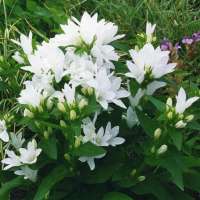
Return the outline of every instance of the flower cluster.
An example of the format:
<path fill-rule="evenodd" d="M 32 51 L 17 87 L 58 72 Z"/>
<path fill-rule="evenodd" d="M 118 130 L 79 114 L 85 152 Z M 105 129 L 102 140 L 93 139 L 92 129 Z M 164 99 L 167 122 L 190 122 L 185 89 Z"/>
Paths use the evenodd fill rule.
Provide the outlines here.
<path fill-rule="evenodd" d="M 192 115 L 184 115 L 185 110 L 188 108 L 195 102 L 200 98 L 198 97 L 192 97 L 188 99 L 186 99 L 186 94 L 184 89 L 182 88 L 180 88 L 180 89 L 177 96 L 176 97 L 176 105 L 174 108 L 172 104 L 173 104 L 172 100 L 170 97 L 167 99 L 166 106 L 166 113 L 167 117 L 170 122 L 170 123 L 174 123 L 176 128 L 184 128 L 187 124 L 187 122 L 189 122 L 193 120 L 194 116 Z"/>
<path fill-rule="evenodd" d="M 124 74 L 116 74 L 115 64 L 119 59 L 119 55 L 112 42 L 125 36 L 118 34 L 118 27 L 114 24 L 103 19 L 98 20 L 98 14 L 90 15 L 85 11 L 80 20 L 71 17 L 65 25 L 61 25 L 62 33 L 58 34 L 46 41 L 39 43 L 33 40 L 31 31 L 28 36 L 21 34 L 19 40 L 11 40 L 22 48 L 12 56 L 20 65 L 22 70 L 29 74 L 28 79 L 23 81 L 24 86 L 17 99 L 19 105 L 20 113 L 23 113 L 23 119 L 19 122 L 30 131 L 31 140 L 27 141 L 23 138 L 21 133 L 16 134 L 7 132 L 5 121 L 0 121 L 0 138 L 4 148 L 2 163 L 4 170 L 13 170 L 16 175 L 23 175 L 25 179 L 36 180 L 37 172 L 33 166 L 37 161 L 42 163 L 42 167 L 47 165 L 42 161 L 48 159 L 52 166 L 64 165 L 70 174 L 82 174 L 78 166 L 88 164 L 91 171 L 95 169 L 95 160 L 103 158 L 110 153 L 110 149 L 117 146 L 121 153 L 124 160 L 128 163 L 130 147 L 134 146 L 139 149 L 139 154 L 134 157 L 139 160 L 134 166 L 142 162 L 142 167 L 138 167 L 139 171 L 126 172 L 130 167 L 125 170 L 127 183 L 136 183 L 133 176 L 137 176 L 136 181 L 145 181 L 145 176 L 141 175 L 144 165 L 155 166 L 156 171 L 165 164 L 157 162 L 160 156 L 170 149 L 174 141 L 177 150 L 181 149 L 181 139 L 177 141 L 168 132 L 177 128 L 184 128 L 188 122 L 193 121 L 194 116 L 186 113 L 186 109 L 200 98 L 196 96 L 186 100 L 186 91 L 181 87 L 176 98 L 176 105 L 173 106 L 172 97 L 168 98 L 166 104 L 159 99 L 152 97 L 157 90 L 166 86 L 171 81 L 166 81 L 165 77 L 176 70 L 176 63 L 170 61 L 170 51 L 181 48 L 177 43 L 175 47 L 167 40 L 163 41 L 162 46 L 154 47 L 156 39 L 154 33 L 156 25 L 147 22 L 145 34 L 139 34 L 140 39 L 134 49 L 129 50 L 130 58 L 121 63 L 124 67 Z M 135 129 L 137 144 L 126 138 L 132 138 L 132 132 L 128 129 L 121 130 L 126 123 L 122 124 L 125 119 L 131 131 L 135 124 L 142 127 Z M 141 134 L 136 132 L 143 129 L 149 136 L 148 141 L 140 140 Z M 125 164 L 120 162 L 120 165 L 110 171 L 120 170 Z M 123 173 L 116 177 L 111 177 L 117 180 L 121 178 Z M 171 96 L 170 91 L 164 90 L 165 94 Z M 129 145 L 120 147 L 126 140 Z M 195 41 L 198 41 L 199 34 L 195 34 Z M 148 112 L 153 111 L 157 109 L 155 113 L 151 113 L 148 117 Z M 113 110 L 117 107 L 117 115 Z M 157 123 L 150 118 L 156 118 Z M 118 135 L 123 132 L 128 135 Z M 37 158 L 42 152 L 41 159 Z M 64 158 L 61 162 L 56 160 Z M 130 173 L 132 177 L 128 180 Z"/>
<path fill-rule="evenodd" d="M 83 120 L 83 131 L 84 135 L 82 138 L 82 142 L 85 143 L 90 142 L 97 146 L 105 147 L 112 146 L 114 146 L 113 147 L 121 144 L 125 142 L 125 140 L 121 137 L 117 137 L 117 136 L 119 133 L 119 126 L 111 127 L 111 123 L 109 122 L 108 122 L 104 132 L 104 128 L 102 126 L 96 133 L 95 122 L 95 117 L 93 121 L 92 122 L 90 118 L 87 118 Z M 102 154 L 94 157 L 81 157 L 78 159 L 82 162 L 87 162 L 91 170 L 94 170 L 95 166 L 94 158 L 95 159 L 99 159 L 104 157 L 105 155 L 106 154 Z"/>
<path fill-rule="evenodd" d="M 37 158 L 40 154 L 42 150 L 39 148 L 37 148 L 37 144 L 35 140 L 29 141 L 27 145 L 27 148 L 22 148 L 23 143 L 24 144 L 25 140 L 26 139 L 22 138 L 22 133 L 14 134 L 16 133 L 10 133 L 10 138 L 6 128 L 5 122 L 6 121 L 2 120 L 0 121 L 1 125 L 1 131 L 0 129 L 1 140 L 7 143 L 9 146 L 5 151 L 5 158 L 2 159 L 1 162 L 3 165 L 3 170 L 8 170 L 12 168 L 13 169 L 14 167 L 15 174 L 24 176 L 25 179 L 29 179 L 35 182 L 37 174 L 37 170 L 33 170 L 28 166 L 34 164 L 37 162 Z"/>

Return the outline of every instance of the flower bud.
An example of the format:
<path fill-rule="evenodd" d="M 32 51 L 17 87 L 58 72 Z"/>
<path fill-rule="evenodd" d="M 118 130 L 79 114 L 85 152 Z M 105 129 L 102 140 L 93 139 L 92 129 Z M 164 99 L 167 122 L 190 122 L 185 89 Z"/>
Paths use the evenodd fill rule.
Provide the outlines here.
<path fill-rule="evenodd" d="M 154 145 L 151 149 L 151 153 L 155 153 L 155 147 Z"/>
<path fill-rule="evenodd" d="M 60 120 L 60 126 L 63 127 L 67 127 L 67 124 L 64 122 L 66 121 Z"/>
<path fill-rule="evenodd" d="M 66 111 L 65 107 L 63 103 L 60 102 L 58 103 L 57 104 L 58 111 L 59 110 L 62 112 L 66 112 Z"/>
<path fill-rule="evenodd" d="M 47 104 L 47 109 L 50 110 L 52 109 L 53 105 L 53 103 L 51 99 L 48 99 L 47 102 L 46 106 Z"/>
<path fill-rule="evenodd" d="M 81 87 L 81 91 L 85 96 L 87 93 L 87 88 L 83 87 L 82 89 Z"/>
<path fill-rule="evenodd" d="M 75 110 L 71 110 L 70 113 L 70 120 L 75 120 L 77 116 L 76 113 L 76 111 Z"/>
<path fill-rule="evenodd" d="M 147 178 L 144 176 L 140 176 L 137 178 L 139 182 L 141 182 L 145 180 Z"/>
<path fill-rule="evenodd" d="M 185 118 L 184 117 L 184 115 L 183 114 L 179 114 L 178 118 L 181 119 Z"/>
<path fill-rule="evenodd" d="M 133 169 L 130 174 L 132 176 L 136 176 L 134 175 L 138 172 L 137 171 L 136 169 Z"/>
<path fill-rule="evenodd" d="M 48 131 L 44 131 L 43 135 L 44 133 L 44 138 L 47 139 L 49 138 L 49 134 Z"/>
<path fill-rule="evenodd" d="M 88 95 L 90 95 L 90 97 L 93 93 L 93 88 L 92 87 L 88 87 L 87 90 Z"/>
<path fill-rule="evenodd" d="M 194 118 L 194 115 L 189 115 L 185 118 L 187 122 L 191 122 Z"/>
<path fill-rule="evenodd" d="M 68 161 L 70 161 L 71 158 L 69 154 L 67 153 L 64 154 L 64 159 Z"/>
<path fill-rule="evenodd" d="M 179 121 L 175 124 L 176 129 L 177 128 L 183 128 L 188 124 L 182 121 L 184 120 L 181 120 Z"/>
<path fill-rule="evenodd" d="M 171 97 L 170 96 L 167 100 L 166 104 L 168 105 L 166 106 L 172 107 L 173 102 Z"/>
<path fill-rule="evenodd" d="M 162 131 L 160 128 L 157 128 L 154 132 L 154 139 L 156 139 L 156 140 L 160 138 Z"/>
<path fill-rule="evenodd" d="M 75 140 L 75 145 L 74 143 L 75 148 L 78 148 L 80 145 L 82 140 L 82 136 L 78 136 L 80 137 L 76 137 Z"/>
<path fill-rule="evenodd" d="M 27 109 L 25 109 L 24 112 L 24 116 L 26 117 L 33 118 L 34 116 L 34 114 L 30 111 Z"/>
<path fill-rule="evenodd" d="M 79 109 L 83 109 L 84 107 L 88 105 L 88 101 L 85 99 L 81 99 L 81 100 L 78 105 Z"/>
<path fill-rule="evenodd" d="M 168 120 L 169 119 L 172 119 L 173 117 L 173 113 L 170 111 L 167 115 Z"/>
<path fill-rule="evenodd" d="M 163 154 L 167 151 L 168 147 L 167 145 L 163 144 L 163 146 L 162 144 L 158 150 L 157 151 L 158 156 L 159 155 Z"/>

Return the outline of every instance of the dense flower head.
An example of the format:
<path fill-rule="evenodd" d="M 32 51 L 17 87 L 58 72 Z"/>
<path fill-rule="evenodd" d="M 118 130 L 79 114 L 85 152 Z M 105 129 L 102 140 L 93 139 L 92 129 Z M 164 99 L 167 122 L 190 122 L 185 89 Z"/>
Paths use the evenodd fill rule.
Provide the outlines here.
<path fill-rule="evenodd" d="M 118 137 L 119 131 L 119 126 L 111 127 L 111 123 L 109 121 L 106 126 L 105 131 L 103 127 L 101 127 L 96 133 L 95 123 L 96 119 L 95 117 L 93 121 L 92 122 L 90 118 L 87 118 L 83 120 L 83 122 L 82 126 L 84 135 L 82 138 L 82 142 L 85 143 L 90 142 L 97 146 L 107 147 L 110 146 L 116 147 L 115 146 L 123 144 L 125 141 L 125 139 L 121 137 Z M 89 157 L 85 156 L 80 157 L 79 160 L 82 162 L 87 162 L 91 170 L 94 170 L 95 166 L 95 164 L 94 160 L 97 159 L 103 158 L 106 154 L 101 154 L 101 155 Z"/>
<path fill-rule="evenodd" d="M 169 121 L 173 121 L 174 124 L 175 122 L 175 127 L 178 128 L 184 128 L 187 124 L 189 122 L 193 120 L 193 115 L 185 115 L 185 110 L 187 109 L 195 102 L 200 98 L 196 96 L 188 99 L 186 99 L 186 94 L 185 90 L 181 87 L 179 90 L 178 94 L 176 97 L 176 104 L 174 108 L 173 106 L 173 102 L 171 98 L 170 97 L 167 99 L 166 106 L 166 114 Z"/>
<path fill-rule="evenodd" d="M 138 51 L 134 50 L 130 50 L 130 54 L 132 59 L 132 61 L 127 61 L 127 66 L 129 70 L 129 72 L 125 75 L 129 77 L 136 79 L 137 82 L 141 84 L 146 78 L 153 79 L 157 79 L 161 77 L 166 74 L 173 72 L 176 65 L 175 63 L 168 63 L 169 61 L 169 51 L 161 51 L 160 47 L 157 47 L 155 50 L 152 44 L 145 44 L 143 48 Z"/>

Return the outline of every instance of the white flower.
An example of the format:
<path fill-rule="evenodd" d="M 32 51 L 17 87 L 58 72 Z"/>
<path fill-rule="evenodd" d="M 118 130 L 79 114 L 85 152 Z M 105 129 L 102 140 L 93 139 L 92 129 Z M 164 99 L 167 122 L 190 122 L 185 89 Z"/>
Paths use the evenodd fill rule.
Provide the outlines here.
<path fill-rule="evenodd" d="M 71 87 L 70 85 L 65 83 L 64 88 L 62 91 L 63 92 L 68 104 L 73 104 L 75 101 L 75 87 L 72 85 Z"/>
<path fill-rule="evenodd" d="M 103 154 L 101 155 L 100 155 L 92 157 L 85 157 L 83 156 L 79 158 L 79 161 L 83 162 L 87 162 L 91 170 L 94 170 L 95 168 L 95 163 L 94 159 L 98 159 L 102 158 L 107 154 Z"/>
<path fill-rule="evenodd" d="M 112 129 L 111 124 L 112 123 L 108 122 L 105 130 L 105 132 L 103 127 L 99 128 L 99 129 L 96 134 L 95 122 L 96 120 L 96 116 L 93 121 L 93 122 L 89 119 L 91 118 L 87 118 L 83 120 L 83 124 L 82 126 L 84 135 L 82 138 L 82 142 L 85 143 L 90 142 L 97 146 L 116 146 L 121 144 L 125 142 L 125 139 L 121 137 L 117 137 L 117 136 L 119 133 L 119 127 L 117 126 L 113 127 Z M 95 166 L 94 158 L 95 159 L 99 159 L 105 156 L 106 154 L 96 156 L 92 157 L 83 156 L 78 159 L 82 162 L 87 162 L 91 170 L 94 170 Z"/>
<path fill-rule="evenodd" d="M 106 71 L 104 68 L 97 73 L 96 78 L 88 82 L 89 86 L 94 88 L 95 90 L 96 98 L 97 100 L 104 109 L 108 109 L 108 105 L 109 103 L 113 103 L 123 108 L 127 108 L 126 107 L 122 101 L 119 99 L 124 98 L 129 96 L 129 92 L 122 88 L 120 88 L 121 84 L 121 78 L 113 76 L 114 75 L 107 75 Z"/>
<path fill-rule="evenodd" d="M 146 88 L 145 93 L 145 94 L 150 96 L 153 95 L 156 90 L 161 88 L 167 85 L 165 84 L 167 83 L 160 81 L 154 81 L 150 83 L 149 83 Z"/>
<path fill-rule="evenodd" d="M 138 106 L 141 99 L 144 95 L 149 95 L 149 96 L 153 95 L 156 90 L 160 88 L 165 86 L 167 84 L 164 82 L 158 81 L 154 81 L 150 83 L 145 87 L 147 88 L 143 89 L 139 88 L 135 96 L 133 97 L 134 96 L 130 96 L 128 97 L 132 107 L 134 107 Z"/>
<path fill-rule="evenodd" d="M 17 50 L 14 55 L 12 57 L 14 60 L 20 64 L 24 64 L 24 62 L 25 62 L 23 58 Z"/>
<path fill-rule="evenodd" d="M 169 57 L 169 52 L 167 51 L 161 51 L 160 47 L 157 47 L 155 50 L 151 43 L 147 43 L 149 44 L 145 44 L 143 48 L 138 51 L 132 50 L 129 51 L 132 58 L 133 62 L 129 61 L 127 61 L 127 66 L 130 72 L 126 73 L 126 76 L 136 79 L 137 82 L 141 84 L 144 80 L 146 77 L 144 76 L 148 76 L 155 79 L 159 78 L 166 74 L 173 72 L 176 65 L 175 63 L 169 63 L 168 65 Z"/>
<path fill-rule="evenodd" d="M 23 144 L 25 141 L 26 140 L 22 137 L 22 133 L 21 132 L 18 134 L 14 133 L 10 133 L 11 137 L 11 144 L 16 148 L 14 149 L 18 149 L 21 148 Z"/>
<path fill-rule="evenodd" d="M 103 19 L 99 21 L 97 19 L 98 15 L 96 14 L 95 13 L 92 17 L 86 12 L 84 12 L 84 13 L 80 21 L 80 23 L 76 18 L 72 17 L 73 18 L 69 19 L 67 25 L 61 25 L 61 27 L 64 32 L 64 34 L 56 35 L 56 37 L 50 40 L 52 42 L 60 46 L 79 45 L 82 39 L 86 44 L 90 45 L 94 42 L 99 45 L 103 45 L 108 44 L 114 41 L 123 37 L 125 35 L 116 35 L 118 30 L 118 27 L 112 23 L 111 22 L 107 22 Z"/>
<path fill-rule="evenodd" d="M 37 149 L 37 144 L 35 140 L 33 139 L 32 141 L 28 142 L 27 149 L 23 148 L 21 148 L 19 149 L 20 155 L 20 161 L 25 164 L 32 164 L 36 163 L 37 159 L 37 158 L 40 154 L 42 150 L 38 148 Z"/>
<path fill-rule="evenodd" d="M 82 85 L 84 86 L 89 81 L 92 79 L 93 79 L 97 72 L 98 68 L 97 64 L 92 61 L 91 57 L 87 56 L 89 55 L 85 55 L 79 56 L 80 55 L 75 55 L 73 51 L 67 51 L 66 56 L 67 67 L 65 69 L 65 74 L 70 76 L 70 83 L 75 86 Z"/>
<path fill-rule="evenodd" d="M 21 46 L 24 52 L 27 56 L 32 54 L 33 53 L 32 42 L 32 33 L 30 30 L 28 38 L 26 35 L 22 34 L 20 36 L 20 40 L 21 41 L 11 40 L 12 41 L 18 45 Z"/>
<path fill-rule="evenodd" d="M 137 124 L 139 124 L 139 120 L 135 111 L 130 105 L 127 110 L 127 112 L 126 121 L 129 128 L 131 128 L 135 126 Z"/>
<path fill-rule="evenodd" d="M 112 123 L 108 122 L 105 130 L 105 132 L 103 127 L 99 128 L 98 132 L 96 134 L 96 129 L 94 123 L 89 118 L 85 118 L 87 119 L 83 120 L 84 124 L 83 125 L 83 131 L 84 135 L 82 139 L 83 143 L 90 142 L 98 146 L 116 146 L 121 144 L 125 142 L 124 138 L 120 137 L 116 137 L 119 133 L 119 127 L 117 126 L 111 128 L 111 124 Z"/>
<path fill-rule="evenodd" d="M 26 85 L 26 88 L 25 89 L 21 91 L 20 96 L 18 99 L 18 102 L 21 104 L 29 105 L 34 107 L 38 107 L 39 106 L 41 101 L 42 101 L 43 97 L 40 91 L 35 88 L 31 85 Z"/>
<path fill-rule="evenodd" d="M 49 43 L 43 42 L 42 45 L 38 45 L 36 50 L 33 55 L 29 55 L 28 57 L 29 63 L 30 61 L 30 66 L 25 66 L 21 68 L 25 70 L 26 70 L 38 75 L 45 74 L 49 74 L 47 73 L 52 72 L 55 77 L 56 82 L 60 82 L 60 81 L 65 74 L 64 75 L 65 56 L 61 49 Z"/>
<path fill-rule="evenodd" d="M 7 131 L 6 124 L 4 120 L 0 120 L 0 139 L 5 142 L 8 142 L 9 140 L 9 136 Z"/>
<path fill-rule="evenodd" d="M 153 38 L 153 34 L 155 30 L 156 24 L 153 24 L 153 25 L 149 22 L 147 22 L 146 27 L 146 33 L 147 39 L 147 43 L 151 43 Z"/>
<path fill-rule="evenodd" d="M 22 165 L 21 161 L 20 160 L 19 156 L 17 156 L 14 152 L 14 151 L 7 150 L 6 153 L 7 156 L 9 156 L 5 158 L 1 161 L 2 163 L 8 165 L 2 169 L 7 170 L 13 167 L 16 167 Z"/>
<path fill-rule="evenodd" d="M 61 27 L 64 32 L 63 34 L 56 35 L 54 38 L 50 39 L 50 43 L 60 46 L 76 46 L 86 45 L 91 49 L 91 53 L 92 55 L 100 60 L 100 58 L 106 60 L 118 60 L 118 56 L 114 51 L 114 49 L 110 46 L 108 44 L 125 36 L 123 35 L 117 35 L 118 29 L 118 27 L 112 23 L 111 22 L 107 22 L 103 19 L 99 21 L 97 19 L 98 15 L 96 14 L 95 13 L 92 17 L 86 12 L 85 11 L 83 15 L 81 18 L 80 23 L 76 18 L 72 17 L 73 18 L 69 19 L 67 25 L 61 25 Z"/>
<path fill-rule="evenodd" d="M 28 179 L 34 182 L 36 181 L 37 175 L 38 170 L 37 172 L 37 170 L 33 170 L 31 169 L 27 166 L 21 166 L 19 170 L 17 170 L 14 172 L 15 174 L 20 176 L 24 176 L 24 179 Z"/>
<path fill-rule="evenodd" d="M 43 100 L 49 96 L 51 96 L 55 91 L 51 85 L 52 79 L 51 75 L 47 74 L 48 75 L 34 75 L 31 81 L 26 81 L 24 82 L 25 86 L 25 90 L 24 88 L 20 93 L 20 97 L 18 98 L 18 102 L 21 104 L 29 105 L 34 107 L 38 107 Z"/>
<path fill-rule="evenodd" d="M 175 112 L 181 114 L 196 101 L 200 98 L 198 97 L 193 97 L 186 100 L 186 95 L 185 90 L 181 87 L 179 91 L 177 96 L 176 97 L 176 101 L 177 101 L 175 109 L 177 111 Z"/>

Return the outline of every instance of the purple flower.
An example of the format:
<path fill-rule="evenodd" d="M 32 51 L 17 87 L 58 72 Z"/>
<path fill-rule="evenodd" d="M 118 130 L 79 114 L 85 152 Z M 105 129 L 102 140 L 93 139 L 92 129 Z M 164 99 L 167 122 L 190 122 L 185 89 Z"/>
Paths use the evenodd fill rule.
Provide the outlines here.
<path fill-rule="evenodd" d="M 160 47 L 162 51 L 167 51 L 167 50 L 171 51 L 173 46 L 171 42 L 167 39 L 165 39 L 161 42 Z"/>
<path fill-rule="evenodd" d="M 193 37 L 188 36 L 184 36 L 186 37 L 183 37 L 182 42 L 184 44 L 190 45 L 194 42 Z"/>
<path fill-rule="evenodd" d="M 196 32 L 198 33 L 194 33 L 192 36 L 194 41 L 196 42 L 200 41 L 200 32 Z"/>
<path fill-rule="evenodd" d="M 176 47 L 174 48 L 178 51 L 180 48 L 181 50 L 181 47 L 179 43 L 180 42 L 177 42 L 174 47 Z"/>

